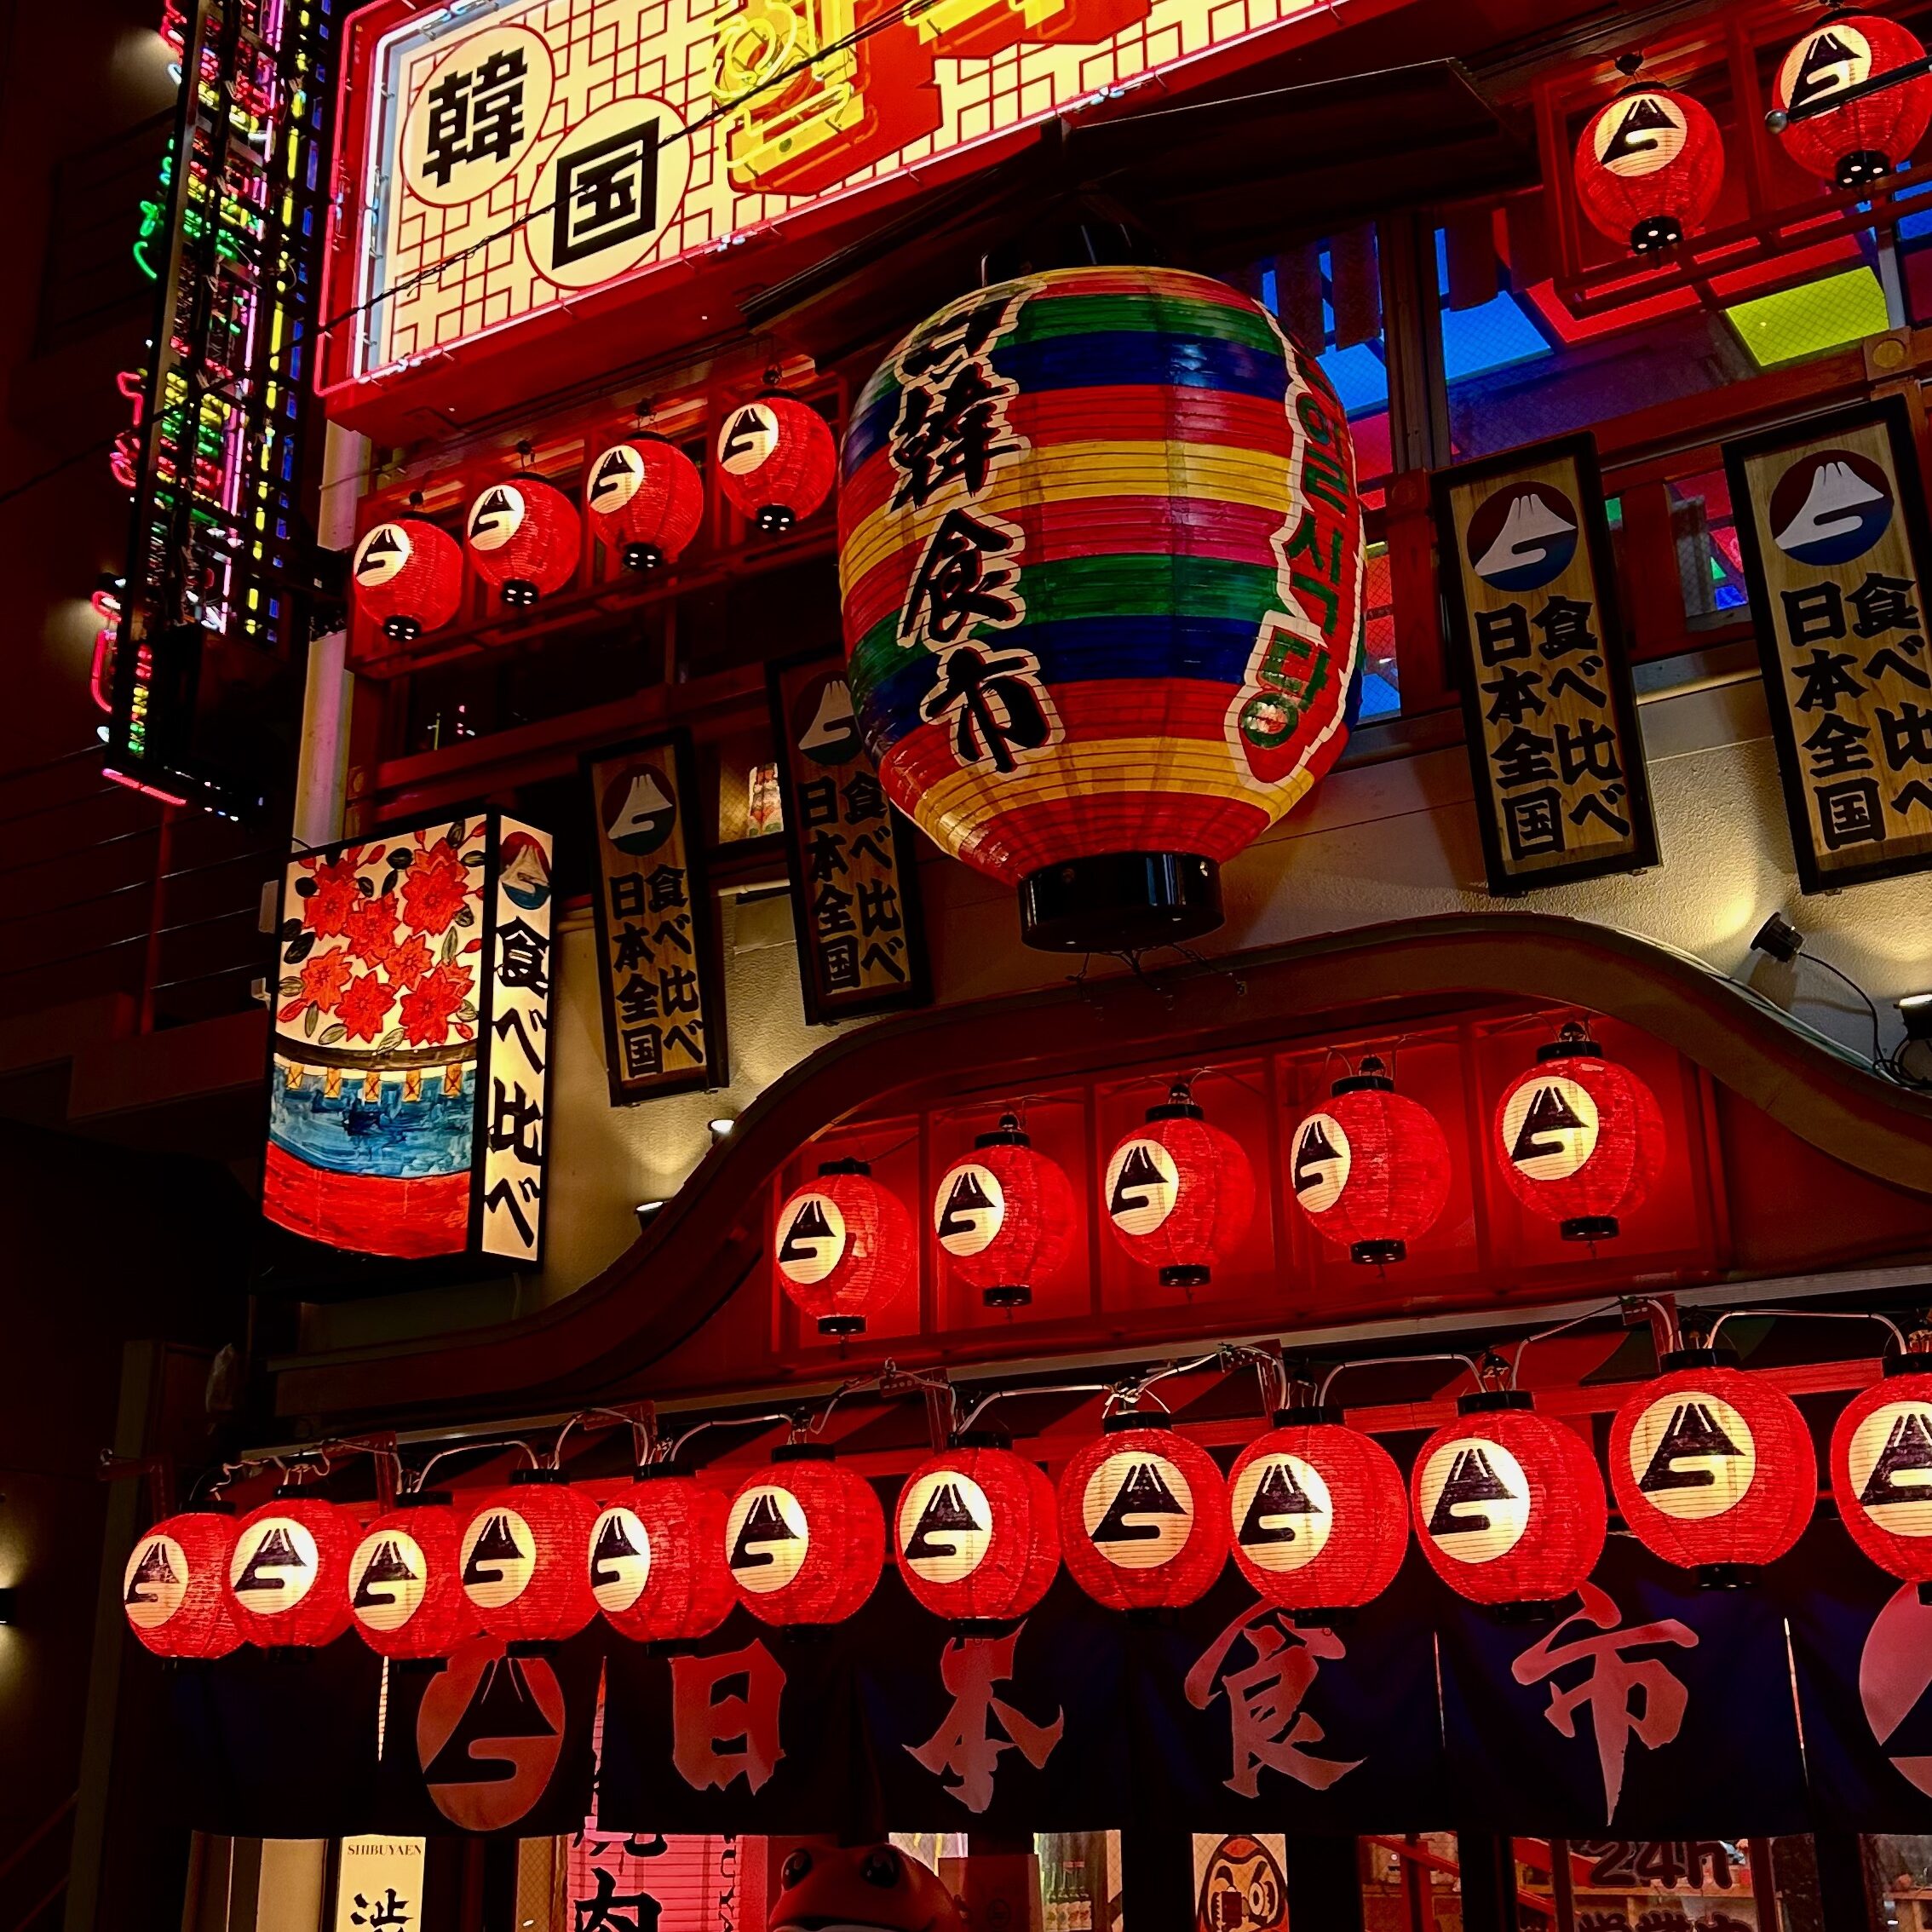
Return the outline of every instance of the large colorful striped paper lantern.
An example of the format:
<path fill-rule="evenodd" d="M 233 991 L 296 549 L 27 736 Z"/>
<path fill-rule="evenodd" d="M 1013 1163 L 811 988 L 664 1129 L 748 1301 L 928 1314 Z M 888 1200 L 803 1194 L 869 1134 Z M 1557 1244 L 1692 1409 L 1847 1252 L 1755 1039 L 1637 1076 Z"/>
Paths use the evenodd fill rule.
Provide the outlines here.
<path fill-rule="evenodd" d="M 1179 270 L 1111 266 L 1042 272 L 962 296 L 910 335 L 860 394 L 842 451 L 841 568 L 852 695 L 888 796 L 946 851 L 1019 888 L 1024 938 L 1051 950 L 1111 949 L 1177 940 L 1220 923 L 1219 870 L 1307 792 L 1343 746 L 1345 698 L 1356 661 L 1363 541 L 1346 414 L 1317 364 L 1291 345 L 1261 305 L 1220 282 Z"/>
<path fill-rule="evenodd" d="M 212 1659 L 227 1654 L 242 1643 L 242 1634 L 233 1619 L 228 1592 L 229 1566 L 238 1530 L 233 1510 L 223 1503 L 203 1504 L 155 1523 L 137 1542 L 124 1570 L 123 1610 L 135 1636 L 149 1651 L 165 1659 Z"/>

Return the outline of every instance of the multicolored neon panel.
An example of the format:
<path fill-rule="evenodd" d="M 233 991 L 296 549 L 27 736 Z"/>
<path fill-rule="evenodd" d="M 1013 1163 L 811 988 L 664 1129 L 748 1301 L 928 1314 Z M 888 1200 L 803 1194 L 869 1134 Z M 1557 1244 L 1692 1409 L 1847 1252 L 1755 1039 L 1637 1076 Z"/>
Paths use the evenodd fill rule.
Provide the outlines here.
<path fill-rule="evenodd" d="M 331 0 L 201 0 L 189 18 L 170 6 L 163 30 L 181 52 L 185 98 L 155 200 L 143 203 L 135 260 L 159 286 L 152 365 L 120 378 L 135 405 L 133 428 L 116 445 L 114 474 L 129 490 L 134 507 L 110 729 L 110 768 L 163 792 L 225 808 L 255 801 L 232 797 L 221 773 L 198 768 L 189 710 L 197 699 L 193 631 L 282 653 L 296 641 L 296 611 L 308 559 L 301 512 L 308 343 L 327 181 L 323 164 L 333 81 Z"/>
<path fill-rule="evenodd" d="M 721 6 L 665 7 L 657 0 L 505 0 L 409 13 L 378 37 L 374 20 L 354 32 L 351 148 L 359 164 L 334 232 L 355 238 L 358 284 L 332 289 L 331 308 L 360 315 L 343 374 L 352 380 L 515 322 L 585 289 L 719 246 L 730 237 L 1049 115 L 1068 105 L 1317 10 L 1309 0 L 950 0 L 911 10 L 896 0 L 727 0 Z"/>
<path fill-rule="evenodd" d="M 550 835 L 492 812 L 312 851 L 290 862 L 284 878 L 279 946 L 264 1211 L 272 1222 L 323 1245 L 367 1254 L 411 1259 L 476 1252 L 533 1265 L 541 1253 L 552 899 Z"/>

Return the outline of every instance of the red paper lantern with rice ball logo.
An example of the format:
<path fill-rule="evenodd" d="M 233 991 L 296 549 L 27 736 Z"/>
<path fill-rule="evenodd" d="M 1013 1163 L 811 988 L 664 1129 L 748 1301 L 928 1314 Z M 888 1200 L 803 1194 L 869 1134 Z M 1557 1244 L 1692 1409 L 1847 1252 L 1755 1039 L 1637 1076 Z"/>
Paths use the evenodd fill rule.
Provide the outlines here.
<path fill-rule="evenodd" d="M 447 1492 L 423 1491 L 398 1497 L 394 1508 L 372 1521 L 350 1556 L 347 1581 L 349 1606 L 358 1633 L 373 1652 L 393 1659 L 446 1659 L 481 1629 L 480 1617 L 465 1596 L 460 1579 L 462 1531 Z"/>
<path fill-rule="evenodd" d="M 494 588 L 505 608 L 526 608 L 567 588 L 577 573 L 581 551 L 581 526 L 577 509 L 561 492 L 538 476 L 520 474 L 485 486 L 473 500 L 465 524 L 465 543 L 474 567 L 482 579 Z"/>
<path fill-rule="evenodd" d="M 1830 1450 L 1831 1491 L 1847 1531 L 1863 1552 L 1889 1574 L 1919 1586 L 1922 1601 L 1932 1595 L 1932 1354 L 1915 1352 L 1886 1357 L 1882 1379 L 1853 1396 L 1834 1425 Z"/>
<path fill-rule="evenodd" d="M 664 437 L 641 432 L 601 451 L 586 473 L 585 508 L 594 536 L 631 572 L 649 572 L 677 561 L 696 535 L 704 520 L 704 487 L 700 472 L 685 451 Z"/>
<path fill-rule="evenodd" d="M 508 1486 L 487 1493 L 472 1511 L 463 1529 L 460 1553 L 462 1588 L 485 1632 L 515 1645 L 560 1643 L 584 1628 L 596 1613 L 585 1563 L 597 1506 L 554 1469 L 527 1469 L 516 1471 Z"/>
<path fill-rule="evenodd" d="M 463 594 L 463 552 L 454 538 L 439 526 L 418 516 L 403 516 L 376 525 L 365 534 L 355 550 L 351 570 L 352 593 L 357 610 L 393 641 L 405 642 L 448 625 L 461 611 Z"/>
<path fill-rule="evenodd" d="M 593 1526 L 589 1549 L 589 1582 L 592 1595 L 607 1623 L 630 1640 L 660 1646 L 687 1645 L 709 1635 L 722 1623 L 736 1600 L 724 1542 L 728 1499 L 673 1462 L 641 1467 L 631 1486 L 612 1497 Z"/>
<path fill-rule="evenodd" d="M 728 411 L 718 437 L 716 474 L 719 488 L 731 503 L 763 533 L 781 534 L 813 515 L 825 502 L 835 481 L 837 455 L 832 432 L 818 411 L 796 398 L 773 389 Z"/>
<path fill-rule="evenodd" d="M 916 1257 L 911 1218 L 897 1196 L 873 1178 L 869 1164 L 856 1159 L 821 1163 L 817 1180 L 793 1192 L 779 1210 L 774 1239 L 774 1265 L 786 1294 L 827 1336 L 863 1333 L 868 1313 L 888 1302 L 911 1282 Z"/>
<path fill-rule="evenodd" d="M 1205 1596 L 1222 1571 L 1228 1550 L 1226 1485 L 1209 1453 L 1159 1417 L 1124 1411 L 1107 1417 L 1103 1435 L 1078 1451 L 1062 1471 L 1058 1489 L 1061 1537 L 1066 1567 L 1082 1590 L 1107 1608 L 1130 1612 L 1157 1612 L 1182 1607 Z"/>
<path fill-rule="evenodd" d="M 1021 1618 L 1038 1604 L 1060 1567 L 1060 1545 L 1055 1487 L 1036 1463 L 1013 1452 L 1003 1434 L 980 1432 L 959 1435 L 950 1448 L 916 1469 L 905 1482 L 894 1515 L 894 1540 L 900 1576 L 911 1595 L 928 1610 L 957 1623 L 975 1624 Z"/>
<path fill-rule="evenodd" d="M 1192 1289 L 1210 1284 L 1212 1268 L 1239 1247 L 1249 1230 L 1255 1204 L 1255 1182 L 1248 1155 L 1233 1136 L 1208 1122 L 1186 1082 L 1175 1084 L 1165 1103 L 1148 1109 L 1145 1125 L 1126 1135 L 1114 1148 L 1105 1173 L 1103 1194 L 1108 1225 L 1120 1247 L 1133 1259 L 1157 1268 L 1161 1286 Z"/>
<path fill-rule="evenodd" d="M 957 1278 L 980 1290 L 986 1307 L 1010 1308 L 1031 1303 L 1034 1282 L 1059 1268 L 1071 1249 L 1078 1215 L 1072 1185 L 1058 1164 L 1036 1150 L 1014 1113 L 1006 1113 L 994 1130 L 976 1136 L 973 1151 L 950 1168 L 939 1184 L 934 1204 L 934 1231 Z"/>
<path fill-rule="evenodd" d="M 122 1597 L 124 1613 L 137 1641 L 155 1655 L 175 1659 L 213 1659 L 230 1653 L 244 1640 L 232 1614 L 228 1572 L 238 1530 L 232 1507 L 217 1501 L 199 1504 L 156 1523 L 139 1538 L 124 1567 Z"/>
<path fill-rule="evenodd" d="M 1894 20 L 1835 7 L 1787 53 L 1774 79 L 1773 94 L 1779 138 L 1792 160 L 1819 180 L 1845 190 L 1876 181 L 1907 166 L 1932 118 L 1932 78 L 1922 73 L 1804 119 L 1787 119 L 1792 110 L 1849 93 L 1884 75 L 1924 60 L 1926 49 L 1913 33 Z"/>
<path fill-rule="evenodd" d="M 773 1452 L 772 1467 L 745 1480 L 734 1496 L 726 1519 L 723 1548 L 739 1601 L 757 1619 L 773 1626 L 823 1626 L 850 1618 L 868 1601 L 882 1573 L 886 1543 L 885 1521 L 877 1497 L 864 1477 L 835 1460 L 831 1450 L 807 1444 L 788 1444 Z"/>
<path fill-rule="evenodd" d="M 1407 1244 L 1433 1228 L 1447 1200 L 1452 1170 L 1447 1142 L 1432 1113 L 1399 1092 L 1379 1058 L 1365 1055 L 1358 1072 L 1335 1083 L 1328 1105 L 1303 1118 L 1293 1132 L 1291 1176 L 1294 1201 L 1318 1232 L 1331 1241 L 1348 1245 L 1354 1262 L 1383 1267 L 1406 1258 Z"/>
<path fill-rule="evenodd" d="M 1700 229 L 1718 198 L 1723 180 L 1723 145 L 1716 121 L 1699 101 L 1670 89 L 1635 85 L 1619 94 L 1592 117 L 1578 141 L 1573 172 L 1578 200 L 1589 221 L 1606 237 L 1642 256 L 1672 245 Z"/>
<path fill-rule="evenodd" d="M 285 1484 L 269 1502 L 244 1518 L 237 1532 L 228 1566 L 229 1599 L 235 1623 L 247 1641 L 261 1647 L 321 1647 L 344 1633 L 351 1620 L 347 1580 L 349 1561 L 359 1536 L 355 1517 L 336 1504 Z"/>

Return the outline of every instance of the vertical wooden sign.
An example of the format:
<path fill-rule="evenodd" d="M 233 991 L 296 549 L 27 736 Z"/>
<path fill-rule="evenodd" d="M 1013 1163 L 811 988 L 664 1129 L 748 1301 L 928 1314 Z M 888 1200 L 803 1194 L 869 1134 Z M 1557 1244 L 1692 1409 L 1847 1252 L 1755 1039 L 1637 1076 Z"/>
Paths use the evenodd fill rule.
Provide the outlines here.
<path fill-rule="evenodd" d="M 1803 892 L 1811 894 L 1932 865 L 1932 660 L 1925 633 L 1929 546 L 1924 497 L 1906 404 L 1894 395 L 1725 446 L 1725 458 Z"/>
<path fill-rule="evenodd" d="M 703 828 L 689 736 L 681 729 L 593 752 L 584 757 L 596 855 L 595 909 L 609 1090 L 613 1105 L 626 1105 L 670 1094 L 721 1086 L 728 1078 L 716 917 L 705 883 Z"/>
<path fill-rule="evenodd" d="M 1440 572 L 1452 623 L 1450 647 L 1461 690 L 1490 890 L 1499 895 L 1654 865 L 1659 860 L 1654 822 L 1623 637 L 1608 530 L 1593 440 L 1586 434 L 1440 471 L 1434 480 Z"/>
<path fill-rule="evenodd" d="M 931 1003 L 930 971 L 919 896 L 916 844 L 911 825 L 887 802 L 874 764 L 861 741 L 842 658 L 812 656 L 772 665 L 768 680 L 779 771 L 805 1014 L 809 1025 Z"/>

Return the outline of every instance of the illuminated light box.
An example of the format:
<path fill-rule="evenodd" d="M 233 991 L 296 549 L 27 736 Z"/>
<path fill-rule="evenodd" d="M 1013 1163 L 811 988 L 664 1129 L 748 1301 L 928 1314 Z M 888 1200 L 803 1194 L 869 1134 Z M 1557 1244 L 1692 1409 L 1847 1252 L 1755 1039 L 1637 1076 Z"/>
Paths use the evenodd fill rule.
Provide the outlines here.
<path fill-rule="evenodd" d="M 322 1245 L 364 1254 L 414 1259 L 474 1253 L 532 1266 L 540 1259 L 545 1164 L 552 901 L 550 834 L 491 811 L 312 850 L 289 861 L 283 880 L 271 1039 L 270 1114 L 263 1203 L 269 1221 Z"/>
<path fill-rule="evenodd" d="M 1759 368 L 1769 367 L 1852 343 L 1890 328 L 1883 290 L 1872 270 L 1862 267 L 1728 307 L 1723 312 Z"/>
<path fill-rule="evenodd" d="M 1029 124 L 1101 104 L 1107 93 L 1193 66 L 1201 74 L 1333 29 L 1332 12 L 1308 0 L 949 0 L 912 11 L 883 0 L 725 0 L 719 6 L 665 8 L 652 0 L 512 0 L 427 8 L 393 0 L 361 10 L 348 24 L 338 175 L 346 188 L 331 210 L 324 312 L 343 319 L 325 338 L 320 388 L 338 416 L 402 387 L 419 389 L 484 338 L 554 342 L 561 319 L 578 334 L 621 306 L 646 330 L 665 330 L 691 271 L 734 243 L 786 242 L 989 160 Z M 682 319 L 693 328 L 716 317 L 708 298 Z M 520 359 L 509 354 L 491 363 L 514 382 Z"/>

